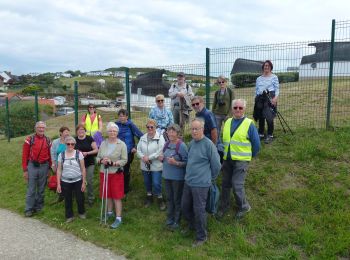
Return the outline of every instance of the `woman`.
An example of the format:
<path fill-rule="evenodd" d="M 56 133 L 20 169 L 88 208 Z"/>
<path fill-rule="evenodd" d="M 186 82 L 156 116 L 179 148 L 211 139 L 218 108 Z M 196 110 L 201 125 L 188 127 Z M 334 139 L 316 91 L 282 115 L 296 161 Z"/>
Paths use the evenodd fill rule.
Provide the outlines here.
<path fill-rule="evenodd" d="M 66 150 L 65 138 L 70 135 L 70 129 L 67 127 L 63 126 L 59 129 L 59 133 L 60 137 L 56 139 L 52 142 L 52 145 L 50 151 L 52 160 L 52 164 L 51 167 L 54 173 L 58 172 L 57 171 L 58 162 L 58 158 L 59 154 L 60 154 Z M 64 197 L 62 193 L 59 193 L 58 195 L 57 202 L 62 202 L 64 199 Z"/>
<path fill-rule="evenodd" d="M 72 202 L 73 192 L 75 195 L 78 208 L 79 217 L 82 219 L 86 218 L 85 214 L 84 199 L 84 193 L 86 186 L 86 175 L 84 163 L 84 158 L 81 152 L 74 149 L 76 142 L 74 138 L 70 136 L 65 138 L 65 143 L 67 147 L 66 151 L 61 153 L 58 157 L 57 178 L 57 193 L 63 193 L 65 200 L 65 214 L 67 223 L 74 221 Z"/>
<path fill-rule="evenodd" d="M 101 134 L 103 127 L 102 118 L 96 111 L 96 109 L 94 105 L 93 104 L 89 104 L 88 107 L 88 113 L 82 116 L 81 123 L 84 125 L 86 130 L 86 134 L 93 137 L 96 132 L 99 131 Z"/>
<path fill-rule="evenodd" d="M 218 132 L 218 136 L 221 136 L 220 135 L 222 124 L 226 119 L 226 118 L 230 116 L 233 97 L 234 97 L 233 93 L 231 89 L 227 87 L 227 79 L 223 76 L 219 76 L 216 82 L 217 84 L 220 88 L 216 91 L 214 95 L 214 99 L 212 109 L 213 114 L 215 115 L 217 126 Z"/>
<path fill-rule="evenodd" d="M 262 65 L 263 74 L 257 78 L 256 83 L 254 114 L 254 120 L 259 122 L 259 127 L 258 131 L 261 139 L 266 138 L 264 142 L 267 144 L 273 142 L 274 121 L 273 121 L 276 114 L 277 105 L 277 101 L 279 94 L 279 84 L 278 77 L 272 73 L 273 68 L 273 64 L 270 60 L 266 60 Z M 265 138 L 265 135 L 265 119 L 267 122 L 267 134 Z"/>
<path fill-rule="evenodd" d="M 156 102 L 156 106 L 152 108 L 151 109 L 149 113 L 149 118 L 154 119 L 157 123 L 157 131 L 159 134 L 163 134 L 168 126 L 174 123 L 173 115 L 171 111 L 167 108 L 165 106 L 165 99 L 164 95 L 160 94 L 158 94 L 155 98 Z"/>
<path fill-rule="evenodd" d="M 143 134 L 133 122 L 129 119 L 128 118 L 128 111 L 124 109 L 120 109 L 118 112 L 118 121 L 115 123 L 118 125 L 119 129 L 118 137 L 121 140 L 126 144 L 128 153 L 128 160 L 125 166 L 124 167 L 124 193 L 126 194 L 131 190 L 130 185 L 130 166 L 134 158 L 134 154 L 136 153 L 135 136 L 139 139 L 141 138 Z"/>
<path fill-rule="evenodd" d="M 98 149 L 96 143 L 92 137 L 86 135 L 86 130 L 84 125 L 82 124 L 78 124 L 76 128 L 76 138 L 75 136 L 76 144 L 75 149 L 76 149 L 82 153 L 84 157 L 84 162 L 86 170 L 87 182 L 87 190 L 88 204 L 90 207 L 92 206 L 94 201 L 93 182 L 94 173 L 95 165 L 95 157 L 98 152 Z"/>
<path fill-rule="evenodd" d="M 107 198 L 107 218 L 113 217 L 113 203 L 114 205 L 116 218 L 114 222 L 110 227 L 114 229 L 118 228 L 122 222 L 122 199 L 124 196 L 124 184 L 123 167 L 127 162 L 127 149 L 126 144 L 117 137 L 119 130 L 118 126 L 113 122 L 109 122 L 107 126 L 107 130 L 108 138 L 102 142 L 97 157 L 97 161 L 101 164 L 100 171 L 100 197 Z M 104 172 L 108 167 L 108 186 L 103 189 L 104 181 Z M 104 189 L 108 191 L 102 194 Z"/>
<path fill-rule="evenodd" d="M 163 177 L 165 180 L 165 186 L 167 198 L 167 216 L 166 225 L 171 229 L 175 229 L 179 228 L 180 219 L 181 213 L 181 202 L 184 183 L 185 169 L 187 161 L 187 147 L 184 142 L 183 143 L 179 137 L 180 133 L 180 127 L 176 124 L 168 126 L 167 130 L 169 141 L 165 145 L 163 149 L 163 154 L 164 158 L 163 163 Z"/>
<path fill-rule="evenodd" d="M 146 126 L 147 128 L 147 133 L 142 136 L 137 146 L 137 155 L 141 160 L 141 168 L 143 175 L 144 179 L 144 183 L 146 190 L 147 194 L 145 202 L 145 207 L 149 207 L 153 200 L 152 194 L 157 197 L 160 210 L 165 210 L 166 207 L 163 200 L 162 193 L 162 176 L 161 178 L 163 165 L 162 164 L 163 157 L 162 152 L 165 142 L 163 136 L 159 134 L 156 130 L 157 126 L 157 122 L 153 119 L 148 119 Z"/>

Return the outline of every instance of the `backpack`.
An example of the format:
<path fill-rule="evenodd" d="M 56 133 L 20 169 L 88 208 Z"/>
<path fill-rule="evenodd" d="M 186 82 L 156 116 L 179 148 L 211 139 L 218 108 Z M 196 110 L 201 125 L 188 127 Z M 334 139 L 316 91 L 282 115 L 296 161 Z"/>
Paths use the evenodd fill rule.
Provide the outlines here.
<path fill-rule="evenodd" d="M 230 100 L 231 102 L 233 98 L 233 93 L 231 89 L 227 87 L 227 90 L 229 94 Z M 220 90 L 217 90 L 215 94 L 216 101 L 217 99 L 218 101 L 218 97 Z"/>
<path fill-rule="evenodd" d="M 182 157 L 180 153 L 179 154 L 179 149 L 182 142 L 180 139 L 176 144 L 175 151 L 176 155 L 178 155 L 180 159 L 180 161 L 182 161 Z M 170 142 L 171 141 L 167 141 L 164 146 L 163 150 L 163 154 L 169 146 Z"/>
<path fill-rule="evenodd" d="M 208 193 L 208 195 L 206 203 L 206 211 L 210 214 L 216 214 L 218 209 L 219 203 L 220 192 L 218 187 L 216 183 L 214 182 L 213 182 L 210 187 Z"/>
<path fill-rule="evenodd" d="M 79 151 L 77 150 L 76 149 L 75 158 L 80 168 L 79 154 Z M 62 169 L 64 164 L 65 158 L 65 152 L 63 152 L 61 153 L 62 163 L 61 161 Z"/>
<path fill-rule="evenodd" d="M 31 149 L 32 145 L 34 145 L 35 139 L 35 135 L 36 134 L 30 136 L 30 142 L 29 144 Z M 46 139 L 47 145 L 49 146 L 51 145 L 51 141 L 50 138 L 45 135 L 44 135 Z"/>
<path fill-rule="evenodd" d="M 188 93 L 189 86 L 186 82 L 186 92 Z M 175 82 L 173 85 L 173 88 L 177 87 L 176 86 Z"/>

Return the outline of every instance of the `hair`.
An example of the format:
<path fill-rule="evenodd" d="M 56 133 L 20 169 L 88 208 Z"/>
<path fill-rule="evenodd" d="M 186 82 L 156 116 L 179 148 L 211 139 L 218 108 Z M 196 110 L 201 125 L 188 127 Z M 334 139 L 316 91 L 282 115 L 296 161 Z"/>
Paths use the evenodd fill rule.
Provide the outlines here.
<path fill-rule="evenodd" d="M 114 128 L 118 131 L 116 132 L 119 132 L 119 128 L 118 125 L 113 122 L 110 122 L 108 123 L 106 129 L 107 127 L 107 131 L 108 131 L 112 128 Z"/>
<path fill-rule="evenodd" d="M 36 128 L 41 124 L 43 124 L 46 129 L 46 123 L 42 121 L 38 121 L 37 123 L 36 121 L 35 128 Z"/>
<path fill-rule="evenodd" d="M 227 78 L 226 80 L 225 76 L 221 75 L 217 78 L 216 82 L 217 84 L 220 80 L 221 81 L 227 82 Z"/>
<path fill-rule="evenodd" d="M 160 98 L 164 99 L 165 98 L 163 94 L 159 94 L 157 95 L 156 95 L 155 99 L 158 100 L 156 99 Z"/>
<path fill-rule="evenodd" d="M 199 122 L 202 128 L 204 128 L 205 122 L 202 118 L 198 117 L 197 117 L 193 119 L 192 119 L 191 123 L 195 122 Z"/>
<path fill-rule="evenodd" d="M 243 103 L 243 107 L 246 108 L 246 103 L 247 103 L 245 99 L 234 99 L 232 102 L 232 109 L 234 107 L 235 103 L 239 102 L 239 101 Z"/>
<path fill-rule="evenodd" d="M 202 96 L 194 96 L 191 100 L 191 101 L 195 100 L 199 100 L 200 103 L 204 103 L 204 100 Z"/>
<path fill-rule="evenodd" d="M 263 70 L 266 63 L 268 63 L 271 69 L 272 72 L 273 68 L 273 65 L 271 61 L 269 60 L 267 60 L 263 62 L 262 66 L 262 70 Z"/>
<path fill-rule="evenodd" d="M 94 104 L 90 103 L 89 103 L 87 107 L 88 113 L 89 111 L 89 107 L 92 106 L 94 107 L 94 110 L 96 110 L 96 106 Z"/>
<path fill-rule="evenodd" d="M 62 133 L 67 130 L 67 131 L 71 131 L 70 130 L 68 127 L 64 126 L 63 126 L 59 129 L 59 133 Z"/>
<path fill-rule="evenodd" d="M 81 123 L 77 125 L 75 129 L 75 130 L 77 134 L 77 131 L 81 128 L 83 128 L 86 132 L 86 128 L 84 124 Z"/>
<path fill-rule="evenodd" d="M 174 130 L 178 135 L 181 131 L 180 126 L 177 124 L 172 124 L 167 127 L 168 132 L 170 130 Z"/>
<path fill-rule="evenodd" d="M 157 126 L 157 121 L 153 119 L 148 118 L 146 124 L 146 125 L 151 124 L 155 126 L 156 128 Z"/>
<path fill-rule="evenodd" d="M 76 144 L 76 142 L 75 138 L 71 136 L 67 136 L 64 141 L 66 143 L 70 141 Z"/>
<path fill-rule="evenodd" d="M 121 115 L 129 116 L 129 114 L 127 110 L 125 109 L 120 109 L 118 112 L 118 116 Z"/>

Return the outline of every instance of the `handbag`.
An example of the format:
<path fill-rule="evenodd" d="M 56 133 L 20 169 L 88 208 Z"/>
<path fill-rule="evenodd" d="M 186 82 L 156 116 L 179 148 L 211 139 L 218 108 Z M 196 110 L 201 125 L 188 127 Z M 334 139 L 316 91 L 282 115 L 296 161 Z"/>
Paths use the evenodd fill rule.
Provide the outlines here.
<path fill-rule="evenodd" d="M 48 184 L 48 188 L 53 191 L 56 191 L 57 187 L 57 178 L 56 173 L 55 175 L 52 171 L 52 173 L 49 177 Z"/>
<path fill-rule="evenodd" d="M 219 203 L 220 192 L 218 187 L 216 183 L 214 182 L 213 181 L 209 189 L 206 204 L 206 211 L 210 214 L 216 214 L 218 209 Z"/>

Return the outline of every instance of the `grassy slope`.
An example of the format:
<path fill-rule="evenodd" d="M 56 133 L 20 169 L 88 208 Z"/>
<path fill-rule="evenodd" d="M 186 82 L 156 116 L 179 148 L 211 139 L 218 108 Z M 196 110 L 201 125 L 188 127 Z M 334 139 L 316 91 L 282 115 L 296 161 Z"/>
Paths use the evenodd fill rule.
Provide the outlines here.
<path fill-rule="evenodd" d="M 281 135 L 272 145 L 264 146 L 260 156 L 252 162 L 246 182 L 247 194 L 253 209 L 242 222 L 233 221 L 233 210 L 220 223 L 213 217 L 208 217 L 209 241 L 203 248 L 195 249 L 190 248 L 193 235 L 184 237 L 178 232 L 172 233 L 164 230 L 165 213 L 160 213 L 155 206 L 149 209 L 142 208 L 144 193 L 143 183 L 138 166 L 138 161 L 134 161 L 132 181 L 133 190 L 124 202 L 124 223 L 120 229 L 113 231 L 98 225 L 99 203 L 87 211 L 88 219 L 83 221 L 77 220 L 70 224 L 64 223 L 64 205 L 48 205 L 56 198 L 54 193 L 47 191 L 46 206 L 43 212 L 35 218 L 92 242 L 124 254 L 132 258 L 163 258 L 167 259 L 178 258 L 282 258 L 299 259 L 312 257 L 317 258 L 325 258 L 350 257 L 350 206 L 349 202 L 350 190 L 349 164 L 350 160 L 350 129 L 343 129 L 336 132 L 318 131 L 314 130 L 298 131 L 295 136 Z M 25 187 L 21 177 L 20 165 L 22 138 L 12 139 L 11 143 L 0 141 L 1 149 L 0 154 L 3 161 L 0 166 L 0 206 L 22 214 L 24 209 Z M 96 187 L 98 182 L 96 175 Z"/>

